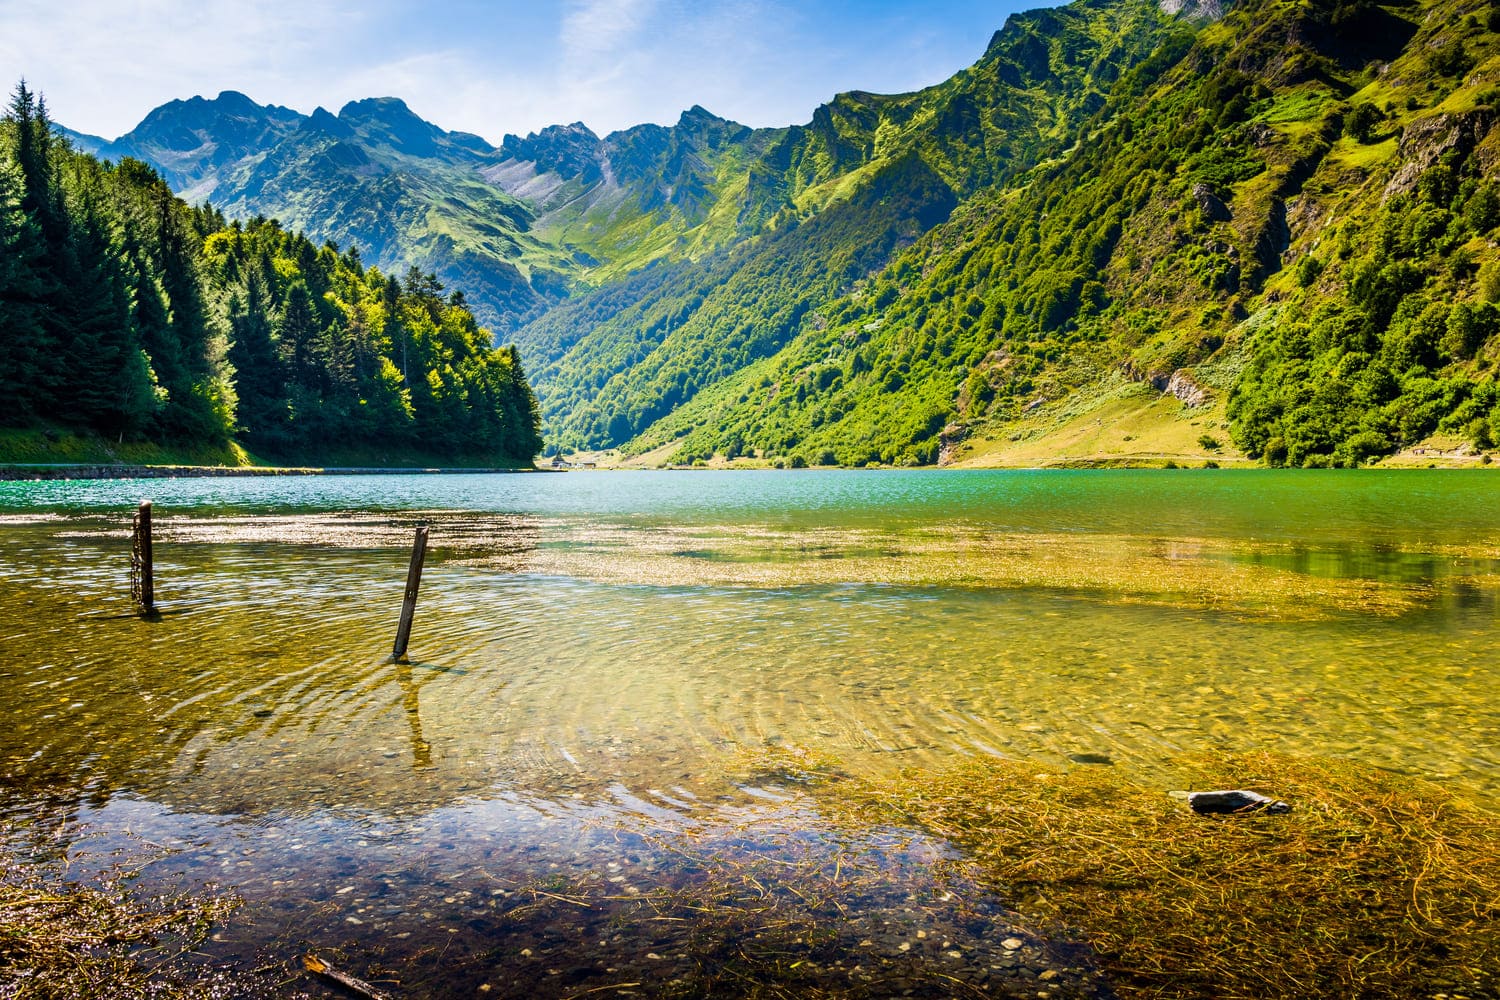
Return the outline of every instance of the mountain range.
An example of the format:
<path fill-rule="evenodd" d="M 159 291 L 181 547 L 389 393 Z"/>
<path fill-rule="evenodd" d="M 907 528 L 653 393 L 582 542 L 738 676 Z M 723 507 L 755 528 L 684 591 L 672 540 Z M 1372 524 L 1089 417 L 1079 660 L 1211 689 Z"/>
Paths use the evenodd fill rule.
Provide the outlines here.
<path fill-rule="evenodd" d="M 756 458 L 781 464 L 923 464 L 994 460 L 1043 461 L 1069 441 L 1104 455 L 1148 457 L 1132 427 L 1165 451 L 1208 459 L 1239 454 L 1275 464 L 1360 464 L 1435 440 L 1482 452 L 1500 437 L 1494 374 L 1499 328 L 1500 15 L 1491 0 L 1244 0 L 1230 7 L 1177 0 L 1079 0 L 1009 18 L 977 62 L 936 87 L 905 95 L 841 93 L 793 128 L 751 129 L 692 106 L 672 126 L 642 125 L 600 137 L 578 122 L 493 144 L 428 124 L 392 97 L 304 115 L 231 92 L 165 104 L 116 141 L 70 134 L 82 150 L 150 163 L 182 197 L 237 217 L 267 216 L 359 252 L 389 272 L 416 266 L 456 289 L 499 339 L 513 341 L 532 376 L 552 447 L 621 450 L 665 463 Z"/>

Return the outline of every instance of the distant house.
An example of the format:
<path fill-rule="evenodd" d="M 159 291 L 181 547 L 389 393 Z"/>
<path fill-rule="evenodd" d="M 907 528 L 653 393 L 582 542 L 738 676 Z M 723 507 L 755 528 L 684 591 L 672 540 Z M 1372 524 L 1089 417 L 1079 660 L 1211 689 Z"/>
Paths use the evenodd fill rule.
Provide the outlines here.
<path fill-rule="evenodd" d="M 560 453 L 553 458 L 551 465 L 553 469 L 564 469 L 569 467 L 569 463 L 563 458 Z"/>

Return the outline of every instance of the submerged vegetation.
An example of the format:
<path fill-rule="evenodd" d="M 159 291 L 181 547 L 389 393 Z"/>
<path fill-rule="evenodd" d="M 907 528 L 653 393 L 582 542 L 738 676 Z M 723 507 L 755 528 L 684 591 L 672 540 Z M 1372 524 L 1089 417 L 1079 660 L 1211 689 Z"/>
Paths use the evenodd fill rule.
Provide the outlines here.
<path fill-rule="evenodd" d="M 150 896 L 133 885 L 135 864 L 119 864 L 86 883 L 62 861 L 40 861 L 7 844 L 0 846 L 0 993 L 12 1000 L 82 1000 L 86 998 L 131 996 L 156 1000 L 199 1000 L 226 995 L 224 974 L 189 967 L 182 957 L 204 940 L 214 926 L 222 924 L 238 906 L 233 896 L 208 892 Z M 5 829 L 7 840 L 14 831 Z"/>
<path fill-rule="evenodd" d="M 1313 996 L 1427 997 L 1435 995 L 1494 995 L 1500 977 L 1500 818 L 1433 784 L 1350 762 L 1254 755 L 1204 755 L 1168 763 L 1183 788 L 1249 787 L 1291 802 L 1287 815 L 1199 816 L 1155 788 L 1099 767 L 1061 773 L 1029 764 L 985 761 L 939 773 L 919 772 L 872 790 L 872 807 L 949 839 L 967 851 L 980 877 L 1021 913 L 1064 932 L 1076 932 L 1094 949 L 1112 984 L 1126 997 L 1299 998 Z"/>
<path fill-rule="evenodd" d="M 1200 755 L 1168 761 L 1162 770 L 1192 789 L 1249 786 L 1293 803 L 1285 815 L 1200 816 L 1165 793 L 1165 786 L 1089 765 L 1065 771 L 993 758 L 876 781 L 852 777 L 831 757 L 792 747 L 773 747 L 743 756 L 740 780 L 776 790 L 783 808 L 682 825 L 628 820 L 582 875 L 494 876 L 493 949 L 440 962 L 443 990 L 509 984 L 499 995 L 565 995 L 579 989 L 648 989 L 661 996 L 807 997 L 948 996 L 954 991 L 1029 997 L 1038 989 L 1130 998 L 1242 998 L 1491 996 L 1500 985 L 1500 819 L 1427 782 L 1347 762 L 1269 755 Z M 122 991 L 162 998 L 209 996 L 231 971 L 182 962 L 187 949 L 233 917 L 234 899 L 214 894 L 144 898 L 122 871 L 83 886 L 10 857 L 0 884 L 0 971 L 23 998 L 84 998 Z M 389 942 L 367 961 L 384 982 L 422 990 L 424 979 Z M 613 939 L 607 972 L 583 956 Z"/>

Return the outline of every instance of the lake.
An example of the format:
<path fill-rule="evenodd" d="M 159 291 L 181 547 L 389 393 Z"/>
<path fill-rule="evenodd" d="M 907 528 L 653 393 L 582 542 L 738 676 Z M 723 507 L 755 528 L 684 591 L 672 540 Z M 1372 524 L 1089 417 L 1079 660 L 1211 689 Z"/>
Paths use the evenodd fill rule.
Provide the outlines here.
<path fill-rule="evenodd" d="M 259 968 L 310 948 L 334 948 L 357 969 L 400 969 L 413 996 L 574 995 L 614 988 L 692 995 L 706 974 L 680 911 L 641 905 L 749 858 L 820 878 L 864 873 L 836 905 L 862 948 L 898 948 L 930 920 L 964 957 L 958 979 L 1003 994 L 1016 977 L 988 941 L 1006 915 L 983 899 L 968 930 L 940 919 L 944 894 L 967 891 L 943 873 L 948 846 L 895 827 L 852 832 L 828 823 L 788 760 L 830 761 L 847 773 L 879 777 L 985 755 L 1101 769 L 1175 789 L 1185 753 L 1258 750 L 1351 760 L 1435 780 L 1486 806 L 1500 803 L 1500 479 L 1482 472 L 1129 471 L 595 472 L 526 475 L 321 477 L 0 483 L 0 635 L 11 655 L 0 691 L 7 836 L 31 850 L 68 850 L 80 866 L 130 856 L 153 886 L 233 889 L 247 903 L 205 951 L 212 961 Z M 155 503 L 158 620 L 135 616 L 129 599 L 129 517 L 141 499 Z M 432 531 L 408 663 L 389 658 L 414 526 Z M 1060 981 L 1089 996 L 1086 962 L 1017 925 L 1024 953 L 1068 971 Z M 918 996 L 926 982 L 908 951 L 847 976 L 897 968 Z"/>

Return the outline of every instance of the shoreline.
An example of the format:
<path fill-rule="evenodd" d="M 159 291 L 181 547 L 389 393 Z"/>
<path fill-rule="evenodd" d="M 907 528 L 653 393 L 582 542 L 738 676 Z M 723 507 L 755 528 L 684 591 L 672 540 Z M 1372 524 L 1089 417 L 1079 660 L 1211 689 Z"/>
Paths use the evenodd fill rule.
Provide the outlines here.
<path fill-rule="evenodd" d="M 226 466 L 80 464 L 74 465 L 9 463 L 0 466 L 0 481 L 43 481 L 196 478 L 230 478 L 329 475 L 440 475 L 521 474 L 548 472 L 553 470 L 529 467 L 331 467 Z"/>

